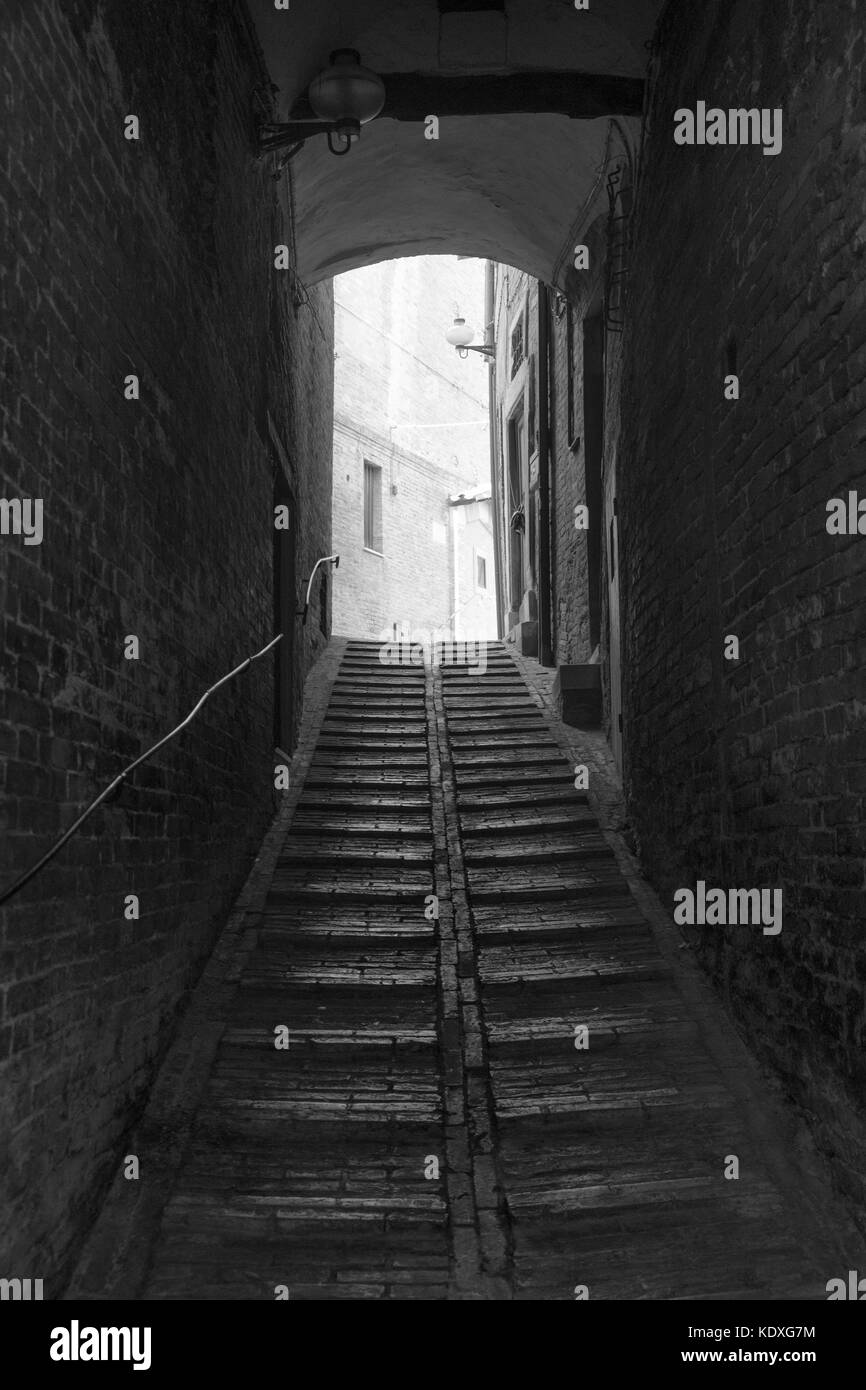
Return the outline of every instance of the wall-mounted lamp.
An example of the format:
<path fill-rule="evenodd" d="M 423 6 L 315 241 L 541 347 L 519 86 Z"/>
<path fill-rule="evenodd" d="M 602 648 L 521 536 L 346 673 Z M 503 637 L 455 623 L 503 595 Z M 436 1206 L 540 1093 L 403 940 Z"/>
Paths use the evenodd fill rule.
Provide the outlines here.
<path fill-rule="evenodd" d="M 348 155 L 353 143 L 359 139 L 362 126 L 380 114 L 385 102 L 385 86 L 377 74 L 361 65 L 360 55 L 355 49 L 338 49 L 330 54 L 330 66 L 321 72 L 309 86 L 307 97 L 315 116 L 282 123 L 265 123 L 259 129 L 259 145 L 262 152 L 293 145 L 289 157 L 295 154 L 313 134 L 327 134 L 329 148 L 334 155 Z"/>
<path fill-rule="evenodd" d="M 461 358 L 467 358 L 469 351 L 478 352 L 491 359 L 495 357 L 495 342 L 478 346 L 471 346 L 475 333 L 462 317 L 456 317 L 452 325 L 446 332 L 445 336 L 447 341 L 456 348 Z"/>

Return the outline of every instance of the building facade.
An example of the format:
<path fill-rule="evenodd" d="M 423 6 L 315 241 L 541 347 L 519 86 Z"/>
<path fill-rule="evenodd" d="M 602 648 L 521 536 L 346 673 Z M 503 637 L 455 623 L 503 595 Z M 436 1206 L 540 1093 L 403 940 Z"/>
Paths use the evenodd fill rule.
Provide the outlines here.
<path fill-rule="evenodd" d="M 333 484 L 333 540 L 341 561 L 334 578 L 334 629 L 336 633 L 371 639 L 418 632 L 456 638 L 495 634 L 494 558 L 490 494 L 487 370 L 480 354 L 461 359 L 443 336 L 457 313 L 480 324 L 484 308 L 484 263 L 452 257 L 418 257 L 387 262 L 340 276 L 335 282 L 335 414 Z"/>
<path fill-rule="evenodd" d="M 637 122 L 611 121 L 605 162 L 592 196 L 575 225 L 570 265 L 564 268 L 565 290 L 555 290 L 514 267 L 495 266 L 493 289 L 494 379 L 494 488 L 501 587 L 500 624 L 506 639 L 522 652 L 558 669 L 558 703 L 565 717 L 588 725 L 603 724 L 618 767 L 622 769 L 622 722 L 620 604 L 617 550 L 617 452 L 621 354 Z"/>

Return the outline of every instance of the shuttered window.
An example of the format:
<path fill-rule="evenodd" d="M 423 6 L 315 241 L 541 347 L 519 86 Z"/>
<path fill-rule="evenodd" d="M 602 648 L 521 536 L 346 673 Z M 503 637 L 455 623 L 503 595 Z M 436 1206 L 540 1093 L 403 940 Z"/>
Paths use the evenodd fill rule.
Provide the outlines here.
<path fill-rule="evenodd" d="M 382 475 L 381 468 L 364 460 L 364 545 L 366 549 L 382 553 L 382 499 L 381 495 Z"/>

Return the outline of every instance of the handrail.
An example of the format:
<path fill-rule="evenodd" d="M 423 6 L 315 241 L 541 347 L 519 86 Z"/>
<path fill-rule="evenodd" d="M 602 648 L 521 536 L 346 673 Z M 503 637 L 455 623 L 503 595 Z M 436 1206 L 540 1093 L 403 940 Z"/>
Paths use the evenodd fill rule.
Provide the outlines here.
<path fill-rule="evenodd" d="M 203 695 L 185 719 L 127 767 L 93 800 L 78 818 L 36 864 L 17 879 L 0 897 L 0 907 L 5 903 L 31 880 L 41 869 L 51 861 L 63 846 L 86 820 L 101 802 L 105 800 L 135 768 L 145 761 L 173 738 L 192 721 L 211 694 L 263 656 L 281 640 L 284 634 L 280 633 L 258 652 L 252 655 L 209 688 Z"/>

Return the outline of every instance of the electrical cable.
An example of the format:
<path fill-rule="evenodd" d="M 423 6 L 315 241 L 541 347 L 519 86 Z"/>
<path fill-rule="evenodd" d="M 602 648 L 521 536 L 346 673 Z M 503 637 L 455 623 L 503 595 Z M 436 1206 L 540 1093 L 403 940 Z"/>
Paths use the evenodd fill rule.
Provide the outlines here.
<path fill-rule="evenodd" d="M 272 649 L 282 638 L 284 634 L 280 633 L 258 652 L 249 657 L 208 689 L 183 721 L 125 768 L 88 806 L 38 862 L 18 878 L 0 897 L 0 907 L 4 904 L 31 880 L 44 867 L 52 860 L 63 846 L 99 805 L 109 797 L 133 770 L 148 759 L 190 723 L 210 696 L 218 689 Z"/>

